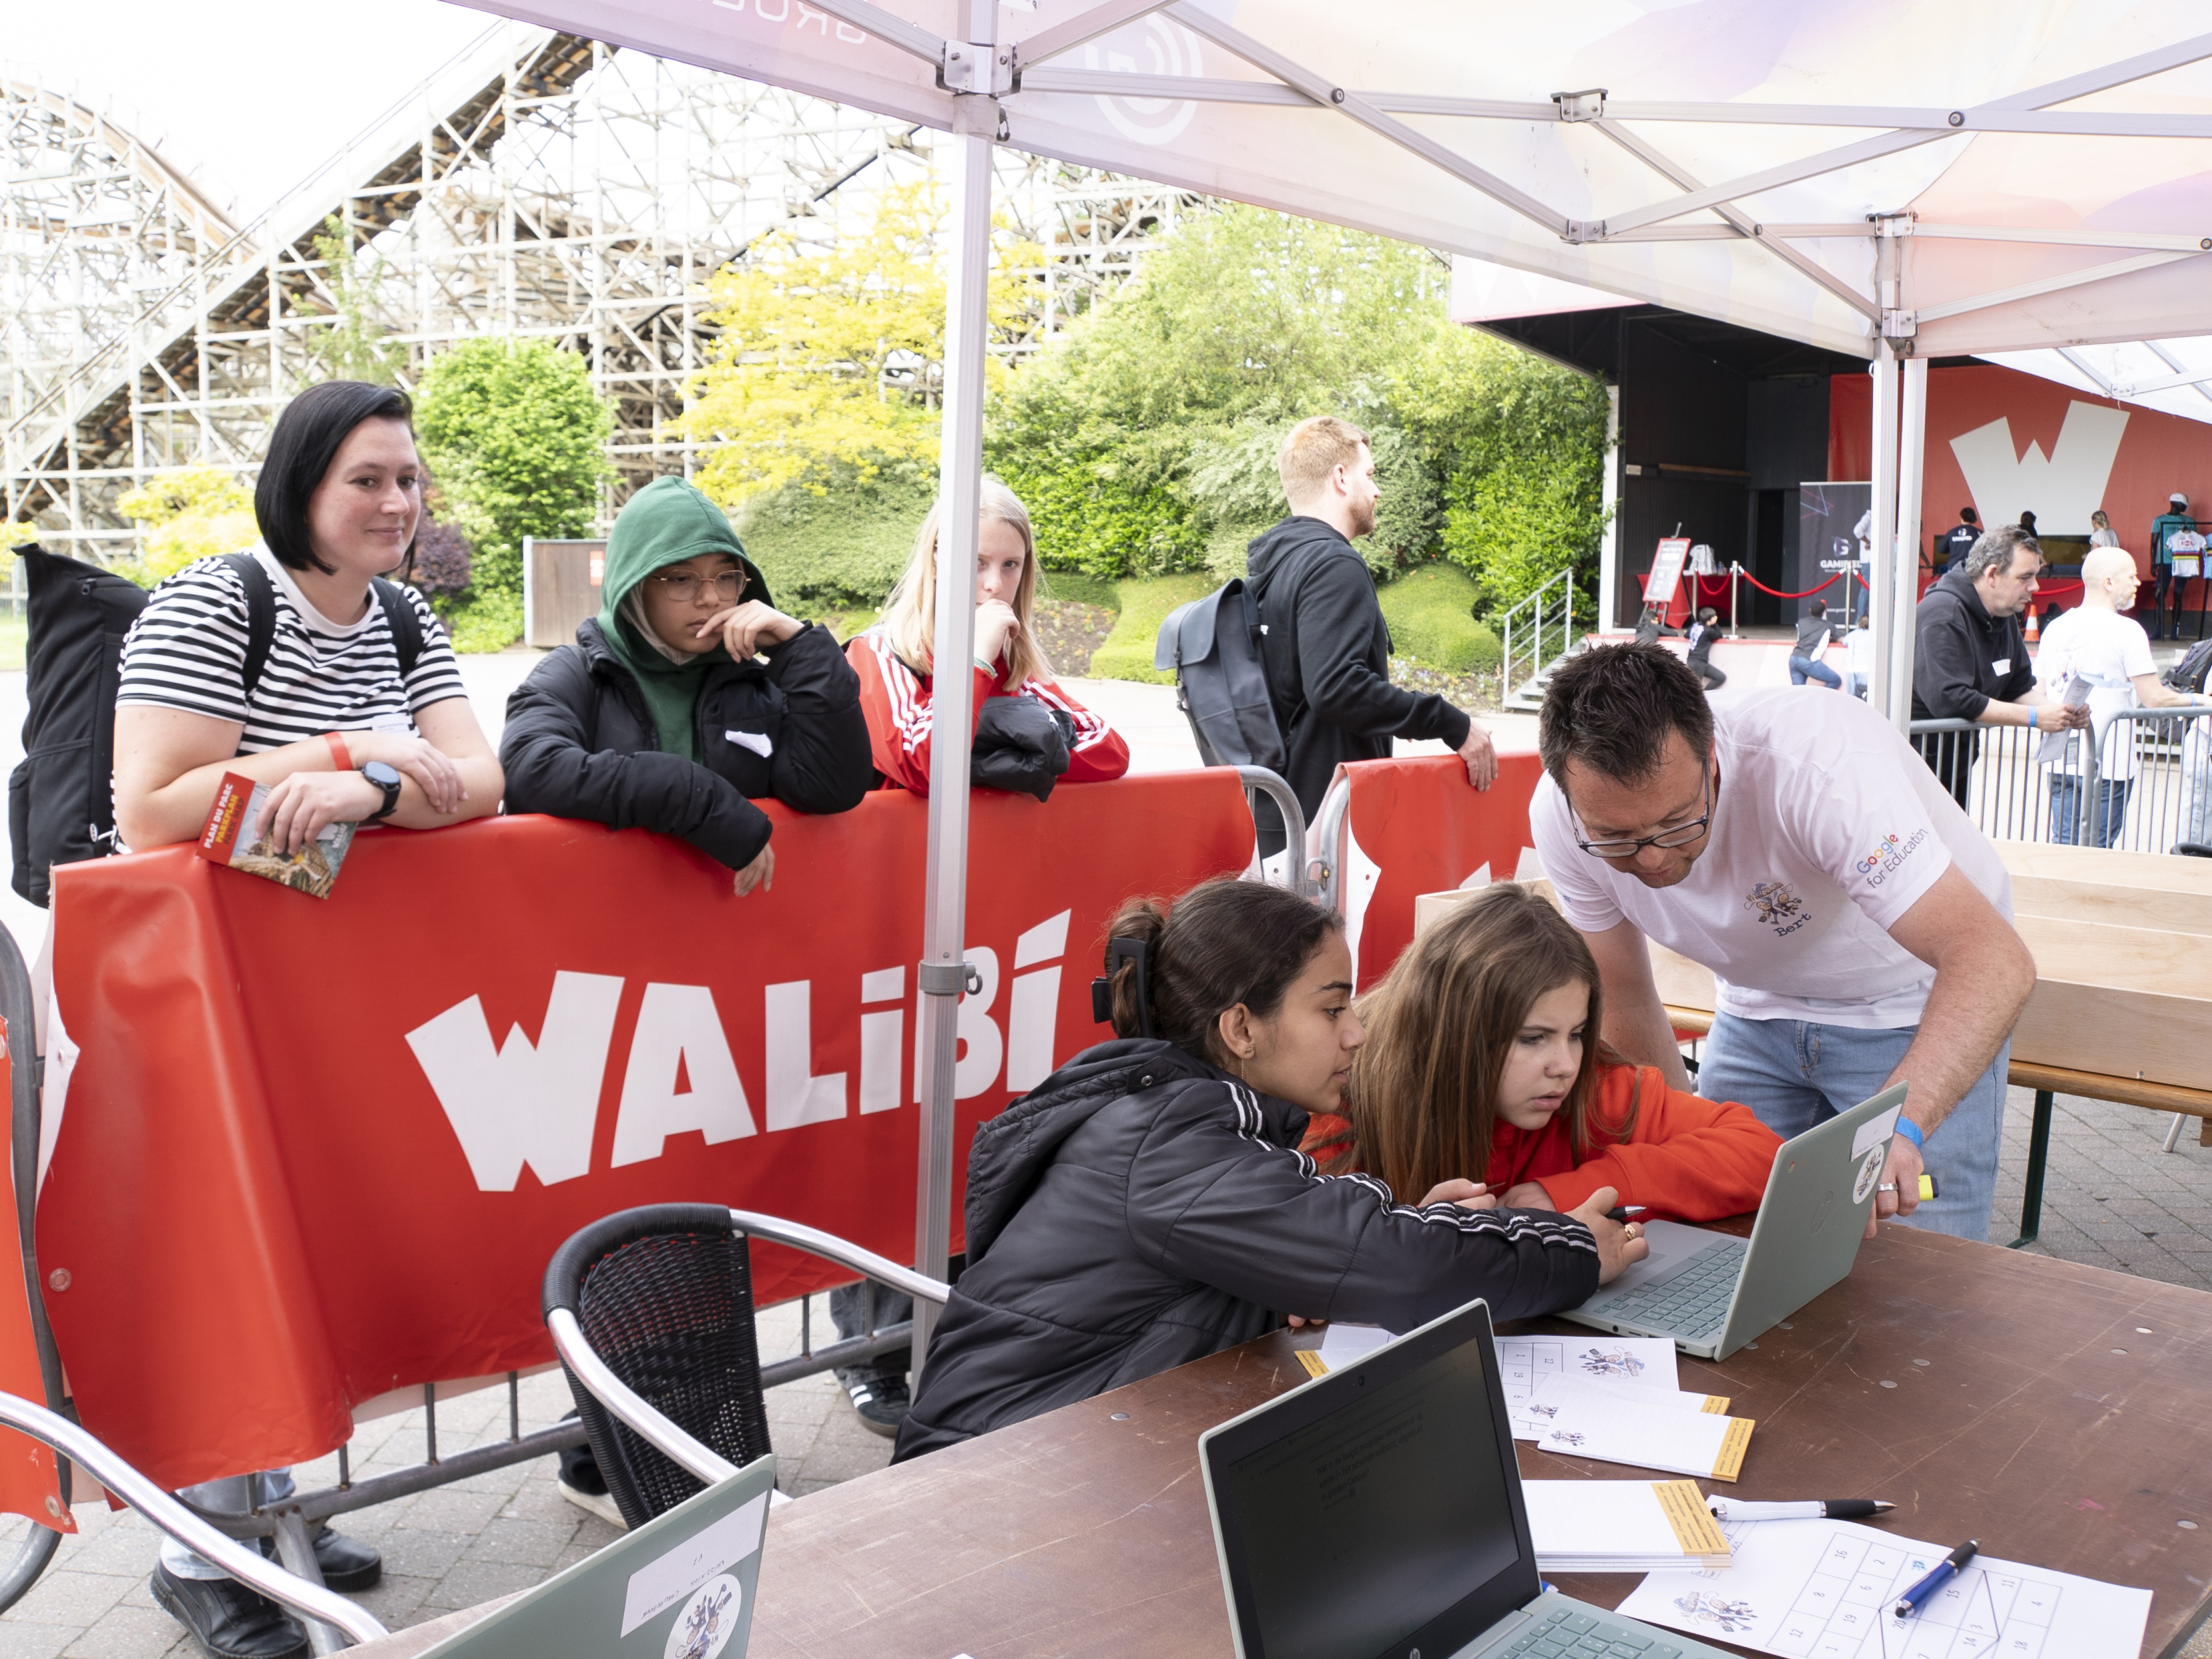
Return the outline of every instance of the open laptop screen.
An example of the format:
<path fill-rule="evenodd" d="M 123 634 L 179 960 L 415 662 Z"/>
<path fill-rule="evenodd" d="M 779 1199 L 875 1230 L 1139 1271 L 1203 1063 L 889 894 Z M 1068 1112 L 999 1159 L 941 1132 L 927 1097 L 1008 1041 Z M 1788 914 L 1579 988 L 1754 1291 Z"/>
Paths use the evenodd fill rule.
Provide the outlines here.
<path fill-rule="evenodd" d="M 1497 1385 L 1485 1368 L 1492 1349 L 1486 1310 L 1474 1306 L 1276 1403 L 1273 1409 L 1217 1432 L 1209 1462 L 1246 1659 L 1378 1659 L 1430 1639 L 1426 1659 L 1445 1657 L 1537 1591 L 1533 1563 L 1523 1565 L 1519 1519 L 1504 1462 L 1510 1448 L 1491 1401 Z"/>

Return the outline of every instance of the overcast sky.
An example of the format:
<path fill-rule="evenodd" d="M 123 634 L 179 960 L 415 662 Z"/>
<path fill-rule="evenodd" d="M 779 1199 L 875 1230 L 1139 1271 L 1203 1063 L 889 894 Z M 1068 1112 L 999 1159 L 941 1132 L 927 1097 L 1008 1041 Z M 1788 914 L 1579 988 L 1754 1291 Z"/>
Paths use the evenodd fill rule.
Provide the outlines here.
<path fill-rule="evenodd" d="M 499 20 L 486 13 L 433 0 L 375 0 L 369 5 L 341 5 L 331 0 L 73 0 L 45 4 L 9 0 L 0 52 L 9 78 L 32 80 L 107 113 L 148 141 L 241 222 L 249 220 Z"/>

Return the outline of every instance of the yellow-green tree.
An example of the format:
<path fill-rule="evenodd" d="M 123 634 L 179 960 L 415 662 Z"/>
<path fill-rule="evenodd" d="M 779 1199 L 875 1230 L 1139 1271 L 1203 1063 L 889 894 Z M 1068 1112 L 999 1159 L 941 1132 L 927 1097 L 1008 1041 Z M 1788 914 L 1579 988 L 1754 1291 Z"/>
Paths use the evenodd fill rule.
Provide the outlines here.
<path fill-rule="evenodd" d="M 210 465 L 161 471 L 118 499 L 118 509 L 145 526 L 141 554 L 135 565 L 121 567 L 125 574 L 149 586 L 201 558 L 246 550 L 259 538 L 251 491 L 231 473 Z"/>
<path fill-rule="evenodd" d="M 868 229 L 816 252 L 785 231 L 774 232 L 711 280 L 712 319 L 722 330 L 710 362 L 696 380 L 697 401 L 681 422 L 687 435 L 714 446 L 696 482 L 729 508 L 788 487 L 823 493 L 835 483 L 872 483 L 884 471 L 933 467 L 942 386 L 945 277 L 939 255 L 945 210 L 941 193 L 919 184 L 883 191 Z M 1022 329 L 1036 301 L 1041 253 L 1033 244 L 1000 237 L 989 288 L 990 324 L 1001 337 Z"/>

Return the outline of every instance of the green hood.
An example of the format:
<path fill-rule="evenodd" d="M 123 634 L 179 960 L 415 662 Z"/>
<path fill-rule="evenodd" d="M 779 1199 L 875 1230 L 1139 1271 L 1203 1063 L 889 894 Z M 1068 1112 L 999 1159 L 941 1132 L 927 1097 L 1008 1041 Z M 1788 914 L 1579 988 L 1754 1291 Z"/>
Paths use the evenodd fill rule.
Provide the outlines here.
<path fill-rule="evenodd" d="M 744 599 L 773 603 L 763 577 L 748 556 L 721 510 L 699 489 L 682 478 L 664 476 L 641 489 L 620 510 L 605 552 L 599 626 L 611 650 L 631 671 L 652 713 L 661 750 L 698 760 L 694 712 L 700 690 L 711 666 L 729 661 L 722 647 L 679 662 L 672 660 L 625 609 L 624 600 L 650 575 L 666 566 L 703 554 L 725 553 L 737 559 L 747 574 Z"/>

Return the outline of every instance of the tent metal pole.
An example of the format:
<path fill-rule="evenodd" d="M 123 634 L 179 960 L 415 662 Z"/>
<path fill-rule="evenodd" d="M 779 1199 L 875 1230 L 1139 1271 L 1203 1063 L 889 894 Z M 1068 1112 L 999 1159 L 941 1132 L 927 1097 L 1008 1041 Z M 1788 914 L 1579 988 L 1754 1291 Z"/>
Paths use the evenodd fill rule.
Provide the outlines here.
<path fill-rule="evenodd" d="M 971 93 L 955 97 L 953 130 L 955 235 L 947 295 L 933 680 L 933 746 L 927 822 L 927 857 L 917 1081 L 922 1102 L 917 1169 L 915 1269 L 933 1279 L 948 1278 L 958 1002 L 973 981 L 964 955 L 964 909 L 973 720 L 974 596 L 978 522 L 994 149 L 1000 113 L 995 97 Z M 995 6 L 969 5 L 969 45 L 988 60 L 994 50 Z M 939 1310 L 917 1300 L 914 1318 L 914 1367 L 918 1380 Z"/>
<path fill-rule="evenodd" d="M 1601 635 L 1617 625 L 1617 602 L 1622 546 L 1620 525 L 1620 391 L 1617 383 L 1607 384 L 1607 416 L 1601 491 L 1601 527 L 1598 582 L 1598 611 L 1595 630 Z"/>
<path fill-rule="evenodd" d="M 1915 657 L 1927 390 L 1927 361 L 1917 355 L 1904 362 L 1899 469 L 1897 553 L 1892 633 L 1888 641 L 1893 687 L 1900 732 L 1909 725 Z"/>
<path fill-rule="evenodd" d="M 1893 660 L 1896 599 L 1898 456 L 1899 385 L 1899 362 L 1888 340 L 1878 338 L 1874 365 L 1872 495 L 1875 615 L 1871 627 L 1877 641 L 1869 695 L 1873 707 L 1903 730 L 1909 720 L 1910 693 L 1899 699 Z"/>

